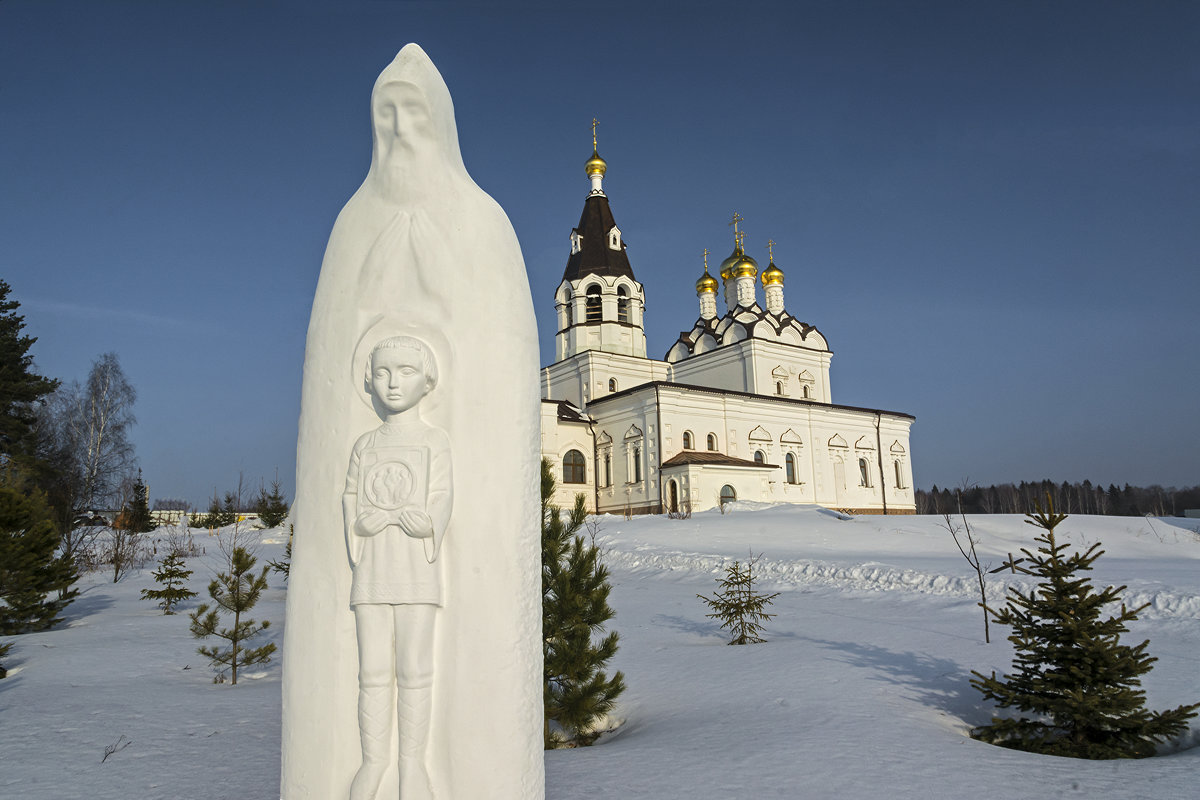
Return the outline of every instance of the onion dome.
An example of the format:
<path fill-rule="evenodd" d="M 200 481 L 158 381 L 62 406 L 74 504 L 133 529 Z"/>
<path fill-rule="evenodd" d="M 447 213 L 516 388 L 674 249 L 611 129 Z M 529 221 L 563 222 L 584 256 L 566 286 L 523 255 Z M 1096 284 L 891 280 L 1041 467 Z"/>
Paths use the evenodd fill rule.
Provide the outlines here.
<path fill-rule="evenodd" d="M 771 285 L 778 285 L 782 286 L 784 283 L 784 274 L 772 261 L 761 275 L 761 281 L 764 288 Z"/>
<path fill-rule="evenodd" d="M 593 176 L 604 176 L 606 171 L 607 165 L 605 161 L 599 156 L 598 152 L 594 149 L 592 156 L 585 164 L 586 173 L 589 178 Z"/>
<path fill-rule="evenodd" d="M 732 278 L 748 277 L 755 278 L 758 273 L 758 266 L 756 261 L 751 257 L 745 254 L 744 249 L 739 245 L 727 259 L 722 262 L 720 272 L 721 278 L 725 280 Z"/>
<path fill-rule="evenodd" d="M 716 292 L 719 286 L 717 279 L 713 277 L 706 271 L 702 277 L 696 283 L 696 290 L 698 294 L 708 292 Z"/>

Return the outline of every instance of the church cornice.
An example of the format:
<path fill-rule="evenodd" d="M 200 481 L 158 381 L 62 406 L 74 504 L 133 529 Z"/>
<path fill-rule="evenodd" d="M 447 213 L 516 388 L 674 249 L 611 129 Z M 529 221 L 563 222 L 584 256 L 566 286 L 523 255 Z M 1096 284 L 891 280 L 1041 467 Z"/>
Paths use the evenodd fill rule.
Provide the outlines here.
<path fill-rule="evenodd" d="M 592 400 L 588 404 L 589 408 L 602 405 L 621 398 L 632 397 L 640 392 L 653 391 L 657 389 L 678 390 L 686 392 L 697 392 L 715 395 L 747 398 L 778 405 L 806 406 L 812 408 L 832 409 L 873 414 L 915 421 L 916 417 L 907 413 L 873 408 L 827 403 L 816 400 L 784 397 L 665 381 L 651 381 L 632 388 L 603 396 Z"/>

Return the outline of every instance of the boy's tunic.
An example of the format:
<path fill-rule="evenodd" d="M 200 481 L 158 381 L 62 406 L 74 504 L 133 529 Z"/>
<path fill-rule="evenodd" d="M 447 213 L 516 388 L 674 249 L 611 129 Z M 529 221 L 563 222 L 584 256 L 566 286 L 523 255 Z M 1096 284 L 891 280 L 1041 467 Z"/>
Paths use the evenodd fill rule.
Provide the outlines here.
<path fill-rule="evenodd" d="M 350 604 L 423 604 L 442 605 L 441 562 L 436 559 L 450 515 L 452 481 L 450 447 L 445 433 L 418 420 L 410 422 L 386 423 L 360 437 L 353 448 L 347 475 L 345 493 L 355 496 L 355 518 L 375 508 L 395 517 L 404 509 L 418 509 L 429 515 L 435 532 L 432 538 L 418 538 L 407 535 L 399 524 L 391 524 L 374 536 L 351 535 L 349 543 L 354 564 Z"/>

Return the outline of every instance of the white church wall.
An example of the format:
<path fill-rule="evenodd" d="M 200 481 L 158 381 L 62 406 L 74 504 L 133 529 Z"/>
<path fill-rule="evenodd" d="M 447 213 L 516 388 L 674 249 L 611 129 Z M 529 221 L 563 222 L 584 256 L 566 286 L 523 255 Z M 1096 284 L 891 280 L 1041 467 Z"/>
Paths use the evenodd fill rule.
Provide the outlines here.
<path fill-rule="evenodd" d="M 654 393 L 652 388 L 596 405 L 590 411 L 596 422 L 597 439 L 611 439 L 611 444 L 597 446 L 611 455 L 611 484 L 599 488 L 599 511 L 610 513 L 657 511 L 659 500 L 659 424 L 654 405 Z"/>
<path fill-rule="evenodd" d="M 595 487 L 596 469 L 595 454 L 591 433 L 586 423 L 573 422 L 557 419 L 557 403 L 543 402 L 541 406 L 541 452 L 543 457 L 549 460 L 556 480 L 556 489 L 551 501 L 561 509 L 567 510 L 573 507 L 576 493 L 583 493 L 589 510 L 595 511 Z M 565 482 L 564 461 L 566 454 L 575 449 L 584 456 L 585 483 L 569 483 Z"/>

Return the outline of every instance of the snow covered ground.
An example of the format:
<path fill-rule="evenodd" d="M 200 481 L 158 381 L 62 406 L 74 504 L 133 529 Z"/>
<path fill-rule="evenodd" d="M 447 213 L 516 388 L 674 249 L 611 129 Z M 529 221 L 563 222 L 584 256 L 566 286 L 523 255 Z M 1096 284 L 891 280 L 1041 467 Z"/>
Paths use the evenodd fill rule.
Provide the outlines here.
<path fill-rule="evenodd" d="M 737 505 L 729 513 L 707 512 L 688 519 L 601 517 L 598 539 L 607 550 L 622 648 L 614 661 L 629 683 L 618 713 L 624 724 L 591 748 L 547 753 L 547 797 L 716 799 L 721 798 L 1192 798 L 1200 789 L 1199 722 L 1180 749 L 1143 761 L 1088 762 L 1020 753 L 972 741 L 965 731 L 989 719 L 990 708 L 968 684 L 971 669 L 1006 671 L 1012 659 L 1005 629 L 992 628 L 992 643 L 985 645 L 973 574 L 936 517 L 840 517 L 821 508 Z M 149 566 L 115 585 L 105 572 L 86 576 L 65 624 L 50 632 L 11 638 L 10 677 L 0 682 L 0 798 L 28 800 L 178 798 L 193 800 L 278 797 L 280 662 L 250 669 L 237 687 L 215 684 L 182 615 L 164 616 L 138 595 L 153 584 Z M 1073 516 L 1058 529 L 1076 544 L 1102 543 L 1106 551 L 1093 575 L 1095 584 L 1127 584 L 1129 601 L 1152 603 L 1126 637 L 1132 644 L 1148 637 L 1158 662 L 1144 683 L 1152 709 L 1200 701 L 1200 520 Z M 764 590 L 780 591 L 763 645 L 726 647 L 727 639 L 695 594 L 711 592 L 726 563 L 756 552 Z M 997 567 L 1006 554 L 1030 545 L 1035 531 L 1016 516 L 972 516 L 983 560 Z M 254 617 L 273 620 L 266 639 L 282 643 L 284 583 L 275 575 Z M 202 593 L 218 561 L 213 540 L 197 536 L 206 554 L 189 560 L 193 589 Z M 282 556 L 284 537 L 268 531 L 259 549 L 260 563 Z M 1009 576 L 991 575 L 990 596 L 998 599 Z M 132 742 L 101 763 L 107 745 Z"/>

